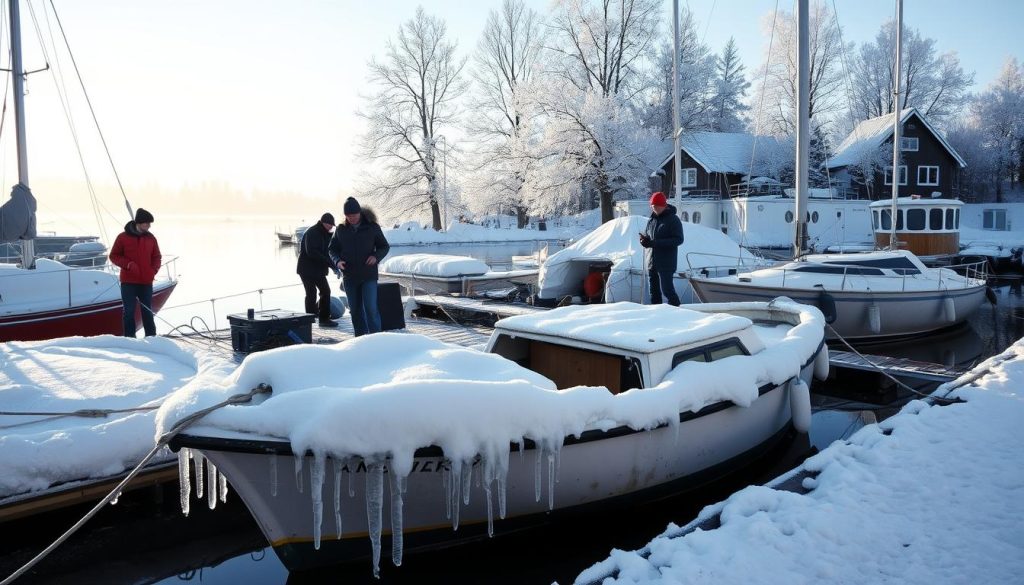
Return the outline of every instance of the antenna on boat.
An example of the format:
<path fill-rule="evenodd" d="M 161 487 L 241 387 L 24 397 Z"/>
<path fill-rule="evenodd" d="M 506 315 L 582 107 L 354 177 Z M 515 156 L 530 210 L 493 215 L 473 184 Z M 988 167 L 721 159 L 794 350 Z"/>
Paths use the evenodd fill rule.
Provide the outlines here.
<path fill-rule="evenodd" d="M 19 4 L 18 0 L 9 0 L 10 36 L 12 63 L 12 71 L 13 89 L 19 184 L 23 186 L 30 191 L 28 172 L 26 137 L 26 127 L 24 105 L 24 79 L 26 74 L 23 66 L 21 40 Z M 33 268 L 35 259 L 33 239 L 26 239 L 21 241 L 22 247 L 22 268 Z"/>
<path fill-rule="evenodd" d="M 896 233 L 897 203 L 900 179 L 901 121 L 903 105 L 901 101 L 901 71 L 902 25 L 903 7 L 902 0 L 896 0 L 896 45 L 894 96 L 893 164 L 891 174 L 892 182 L 892 198 L 890 222 L 890 235 L 889 250 L 893 251 L 898 249 Z"/>
<path fill-rule="evenodd" d="M 681 133 L 679 93 L 679 70 L 680 48 L 679 13 L 679 0 L 673 0 L 673 131 L 674 161 L 674 197 L 677 210 L 681 209 L 681 162 L 680 158 L 681 142 L 680 137 Z"/>
<path fill-rule="evenodd" d="M 800 0 L 798 8 L 798 81 L 797 94 L 798 98 L 796 135 L 797 141 L 795 168 L 796 172 L 796 205 L 794 255 L 798 260 L 806 250 L 807 236 L 807 225 L 806 220 L 808 200 L 809 128 L 809 15 L 808 0 Z"/>

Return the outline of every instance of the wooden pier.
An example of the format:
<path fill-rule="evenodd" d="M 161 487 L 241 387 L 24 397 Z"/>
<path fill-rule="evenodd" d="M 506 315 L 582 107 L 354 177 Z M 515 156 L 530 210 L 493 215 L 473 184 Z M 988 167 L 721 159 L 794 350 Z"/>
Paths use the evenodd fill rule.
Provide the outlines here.
<path fill-rule="evenodd" d="M 852 370 L 871 372 L 883 371 L 895 377 L 908 379 L 942 383 L 956 379 L 965 373 L 966 369 L 896 357 L 858 354 L 850 351 L 830 350 L 829 355 L 831 368 L 839 371 Z"/>

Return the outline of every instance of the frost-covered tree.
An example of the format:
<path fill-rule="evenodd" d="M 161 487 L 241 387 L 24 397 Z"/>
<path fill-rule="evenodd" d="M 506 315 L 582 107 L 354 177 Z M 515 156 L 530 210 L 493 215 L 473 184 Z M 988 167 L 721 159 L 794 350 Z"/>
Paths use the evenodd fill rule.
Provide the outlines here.
<path fill-rule="evenodd" d="M 524 189 L 531 201 L 531 206 L 546 215 L 592 208 L 592 203 L 599 203 L 603 222 L 611 220 L 614 199 L 646 193 L 647 181 L 653 162 L 655 136 L 653 132 L 642 128 L 630 106 L 617 94 L 606 95 L 598 88 L 582 90 L 567 86 L 555 77 L 550 77 L 535 86 L 535 99 L 544 115 L 531 137 L 523 142 L 522 154 L 531 161 Z"/>
<path fill-rule="evenodd" d="M 792 134 L 795 130 L 796 91 L 798 74 L 797 52 L 797 22 L 794 14 L 781 10 L 767 14 L 763 24 L 770 39 L 770 50 L 759 73 L 763 73 L 763 78 L 753 80 L 757 91 L 753 101 L 754 124 L 757 132 L 784 135 Z M 844 88 L 840 59 L 843 50 L 840 28 L 831 9 L 824 2 L 816 1 L 811 5 L 809 22 L 810 84 L 809 99 L 811 120 L 818 125 L 827 124 L 842 109 Z"/>
<path fill-rule="evenodd" d="M 1000 181 L 995 150 L 986 146 L 987 137 L 977 125 L 975 120 L 969 119 L 956 122 L 947 131 L 946 138 L 950 145 L 966 162 L 968 166 L 960 171 L 960 189 L 968 200 L 985 199 L 993 192 Z"/>
<path fill-rule="evenodd" d="M 550 48 L 562 63 L 556 70 L 561 76 L 579 91 L 595 91 L 604 96 L 622 93 L 629 101 L 643 89 L 645 61 L 655 40 L 659 34 L 659 22 L 663 8 L 661 0 L 557 0 L 551 27 Z"/>
<path fill-rule="evenodd" d="M 420 7 L 413 18 L 401 25 L 396 38 L 389 40 L 384 59 L 371 59 L 369 80 L 373 88 L 366 110 L 359 114 L 368 121 L 368 131 L 362 138 L 362 155 L 375 164 L 374 173 L 364 178 L 363 191 L 388 206 L 391 213 L 402 217 L 429 212 L 434 230 L 442 229 L 441 214 L 442 194 L 439 190 L 441 177 L 439 144 L 444 128 L 453 125 L 457 113 L 455 101 L 463 92 L 466 85 L 461 74 L 466 61 L 456 55 L 456 43 L 448 41 L 445 21 L 429 15 Z"/>
<path fill-rule="evenodd" d="M 970 97 L 968 91 L 974 80 L 974 74 L 964 71 L 955 52 L 937 53 L 935 40 L 922 37 L 919 31 L 905 26 L 902 37 L 901 87 L 905 107 L 916 107 L 926 118 L 942 127 L 954 116 L 961 112 Z M 850 64 L 850 112 L 853 119 L 863 120 L 891 113 L 896 109 L 893 93 L 895 60 L 895 21 L 884 23 L 873 42 L 866 43 L 852 56 Z"/>
<path fill-rule="evenodd" d="M 692 11 L 684 7 L 679 17 L 680 39 L 680 48 L 678 56 L 680 117 L 680 127 L 684 130 L 703 130 L 712 129 L 716 112 L 712 99 L 715 74 L 715 57 L 707 46 L 701 42 Z M 656 129 L 662 139 L 672 138 L 673 126 L 672 98 L 673 94 L 673 44 L 669 38 L 657 44 L 658 51 L 652 67 L 646 74 L 645 89 L 641 95 L 640 120 L 647 127 Z"/>
<path fill-rule="evenodd" d="M 1007 59 L 999 75 L 978 97 L 974 103 L 973 111 L 975 124 L 982 134 L 985 147 L 992 152 L 995 168 L 995 192 L 997 201 L 1002 201 L 1003 196 L 1002 182 L 1008 178 L 1012 183 L 1020 174 L 1021 156 L 1020 150 L 1024 145 L 1024 68 L 1019 65 L 1016 58 L 1011 57 Z"/>
<path fill-rule="evenodd" d="M 745 126 L 744 116 L 749 107 L 743 102 L 751 83 L 746 80 L 744 65 L 740 60 L 734 40 L 731 36 L 721 54 L 715 58 L 715 75 L 713 85 L 713 94 L 711 98 L 711 129 L 720 132 L 741 132 Z"/>
<path fill-rule="evenodd" d="M 474 154 L 471 158 L 469 181 L 476 196 L 474 202 L 480 211 L 498 206 L 515 211 L 520 229 L 527 224 L 529 208 L 523 192 L 528 160 L 520 156 L 518 143 L 523 127 L 530 115 L 530 104 L 521 94 L 534 74 L 543 46 L 545 31 L 542 20 L 536 11 L 525 6 L 522 0 L 504 0 L 500 9 L 491 10 L 475 55 L 472 75 L 474 83 L 466 129 L 474 143 Z"/>

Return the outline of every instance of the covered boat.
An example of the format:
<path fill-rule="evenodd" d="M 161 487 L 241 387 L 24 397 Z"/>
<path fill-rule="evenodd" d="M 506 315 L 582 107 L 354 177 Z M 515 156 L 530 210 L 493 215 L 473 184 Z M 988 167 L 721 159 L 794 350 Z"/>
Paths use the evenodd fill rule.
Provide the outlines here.
<path fill-rule="evenodd" d="M 400 564 L 404 550 L 445 546 L 550 520 L 552 514 L 657 498 L 690 489 L 737 468 L 768 450 L 794 427 L 805 432 L 811 423 L 808 385 L 812 374 L 827 375 L 828 357 L 823 342 L 823 319 L 818 310 L 781 299 L 776 302 L 674 308 L 627 303 L 569 307 L 499 321 L 484 352 L 453 346 L 414 334 L 381 333 L 329 347 L 297 346 L 250 355 L 226 384 L 180 391 L 161 407 L 159 433 L 186 416 L 242 389 L 270 383 L 274 393 L 258 404 L 228 407 L 212 413 L 170 443 L 179 452 L 183 505 L 188 511 L 192 470 L 212 506 L 222 494 L 224 477 L 239 495 L 286 566 L 294 571 L 372 556 L 375 572 L 382 546 L 391 545 L 393 563 Z"/>

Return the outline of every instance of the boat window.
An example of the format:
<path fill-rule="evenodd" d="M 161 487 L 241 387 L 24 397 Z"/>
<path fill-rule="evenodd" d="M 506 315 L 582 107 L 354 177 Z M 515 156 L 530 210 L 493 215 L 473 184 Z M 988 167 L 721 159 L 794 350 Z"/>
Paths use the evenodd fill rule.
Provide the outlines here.
<path fill-rule="evenodd" d="M 907 229 L 914 231 L 920 231 L 926 229 L 926 215 L 924 209 L 911 209 L 907 211 Z"/>
<path fill-rule="evenodd" d="M 700 362 L 706 362 L 715 361 L 727 357 L 737 355 L 750 355 L 738 338 L 730 338 L 706 346 L 677 353 L 673 356 L 672 365 L 672 369 L 681 363 L 689 361 Z"/>
<path fill-rule="evenodd" d="M 786 223 L 792 223 L 794 218 L 794 213 L 791 211 L 786 211 L 785 215 L 785 219 Z"/>
<path fill-rule="evenodd" d="M 898 208 L 896 218 L 896 230 L 904 230 L 904 210 Z"/>
<path fill-rule="evenodd" d="M 872 214 L 872 226 L 875 231 L 879 230 L 879 212 L 877 211 L 873 211 Z"/>
<path fill-rule="evenodd" d="M 954 209 L 945 209 L 945 229 L 950 230 L 954 229 Z"/>
<path fill-rule="evenodd" d="M 693 213 L 693 223 L 695 223 L 699 224 L 701 220 L 701 214 L 698 210 Z"/>
<path fill-rule="evenodd" d="M 684 223 L 689 221 L 689 213 L 686 211 L 682 211 L 681 214 L 681 219 Z"/>
<path fill-rule="evenodd" d="M 929 215 L 929 230 L 943 230 L 943 219 L 944 215 L 942 209 L 937 208 L 930 210 Z"/>
<path fill-rule="evenodd" d="M 793 269 L 796 272 L 816 273 L 825 274 L 873 275 L 884 275 L 883 271 L 879 269 L 861 267 L 853 265 L 844 265 L 831 266 L 817 265 L 811 265 L 803 266 Z"/>
<path fill-rule="evenodd" d="M 955 225 L 954 229 L 959 229 L 960 215 L 960 209 L 956 209 L 955 212 Z"/>
<path fill-rule="evenodd" d="M 905 257 L 901 256 L 895 257 L 866 260 L 861 260 L 854 262 L 846 261 L 834 263 L 840 265 L 867 266 L 893 270 L 899 274 L 917 274 L 921 272 L 912 261 Z"/>
<path fill-rule="evenodd" d="M 881 224 L 882 230 L 890 230 L 892 226 L 891 225 L 891 210 L 883 209 L 881 212 Z"/>
<path fill-rule="evenodd" d="M 817 211 L 813 211 L 811 215 L 811 222 L 816 224 L 819 220 L 819 214 Z"/>

